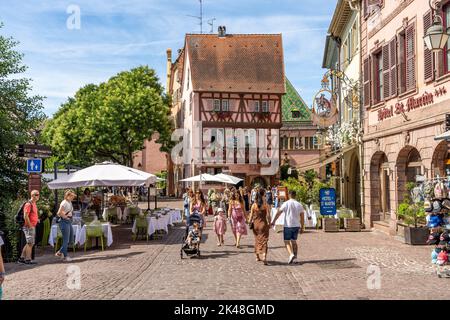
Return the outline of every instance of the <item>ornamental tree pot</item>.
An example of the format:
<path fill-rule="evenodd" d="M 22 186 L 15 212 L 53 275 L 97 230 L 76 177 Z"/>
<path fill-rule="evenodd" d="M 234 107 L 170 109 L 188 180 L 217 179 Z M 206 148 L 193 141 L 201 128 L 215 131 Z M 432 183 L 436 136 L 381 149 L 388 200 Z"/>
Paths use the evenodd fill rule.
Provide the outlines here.
<path fill-rule="evenodd" d="M 415 245 L 425 245 L 429 235 L 429 229 L 426 227 L 417 227 L 405 226 L 404 229 L 404 236 L 405 242 L 406 244 Z"/>

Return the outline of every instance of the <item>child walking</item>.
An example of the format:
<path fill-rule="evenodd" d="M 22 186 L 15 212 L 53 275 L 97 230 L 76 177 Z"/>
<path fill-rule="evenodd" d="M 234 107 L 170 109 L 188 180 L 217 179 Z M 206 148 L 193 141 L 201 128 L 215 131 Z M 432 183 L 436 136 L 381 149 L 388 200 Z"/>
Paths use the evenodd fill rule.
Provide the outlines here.
<path fill-rule="evenodd" d="M 218 241 L 217 245 L 220 246 L 224 245 L 224 235 L 226 231 L 226 224 L 227 220 L 225 216 L 224 210 L 222 208 L 218 208 L 217 213 L 214 220 L 214 230 L 217 236 Z"/>

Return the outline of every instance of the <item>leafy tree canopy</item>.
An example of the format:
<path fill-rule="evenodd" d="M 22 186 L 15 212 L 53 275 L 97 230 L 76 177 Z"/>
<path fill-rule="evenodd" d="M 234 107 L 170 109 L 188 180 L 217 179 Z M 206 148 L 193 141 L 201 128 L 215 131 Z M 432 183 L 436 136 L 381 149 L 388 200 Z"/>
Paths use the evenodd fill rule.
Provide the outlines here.
<path fill-rule="evenodd" d="M 21 144 L 33 142 L 35 131 L 46 116 L 42 112 L 42 96 L 31 96 L 31 80 L 20 76 L 26 71 L 27 67 L 21 63 L 24 55 L 13 49 L 19 44 L 13 38 L 4 36 L 0 34 L 0 183 L 2 190 L 0 197 L 0 214 L 9 204 L 11 200 L 16 198 L 18 193 L 24 190 L 26 182 L 25 167 L 24 161 L 17 157 L 17 146 Z M 3 26 L 0 22 L 0 33 Z"/>
<path fill-rule="evenodd" d="M 165 95 L 154 70 L 145 66 L 141 66 L 128 71 L 122 72 L 111 78 L 106 82 L 99 85 L 89 84 L 78 90 L 74 97 L 65 102 L 46 126 L 43 133 L 44 140 L 51 146 L 59 161 L 79 165 L 86 165 L 101 161 L 109 160 L 128 166 L 132 165 L 133 153 L 143 148 L 145 140 L 151 138 L 154 133 L 159 133 L 159 139 L 155 141 L 162 144 L 161 151 L 169 152 L 172 129 L 170 118 L 169 98 Z"/>

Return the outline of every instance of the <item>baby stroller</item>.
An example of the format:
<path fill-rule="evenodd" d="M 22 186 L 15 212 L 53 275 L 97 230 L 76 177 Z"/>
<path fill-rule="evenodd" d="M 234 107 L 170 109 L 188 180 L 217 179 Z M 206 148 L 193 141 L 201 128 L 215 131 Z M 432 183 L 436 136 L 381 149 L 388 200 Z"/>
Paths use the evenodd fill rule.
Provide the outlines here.
<path fill-rule="evenodd" d="M 182 246 L 180 252 L 180 256 L 182 260 L 183 258 L 183 252 L 188 256 L 200 256 L 200 247 L 201 235 L 203 228 L 203 218 L 197 213 L 199 212 L 194 212 L 193 214 L 189 216 L 189 223 L 186 227 L 186 229 L 185 233 L 183 237 Z M 194 226 L 194 222 L 199 224 L 200 237 L 199 235 L 198 241 L 193 242 L 190 246 L 188 240 L 188 236 L 190 231 L 194 229 L 193 224 Z"/>

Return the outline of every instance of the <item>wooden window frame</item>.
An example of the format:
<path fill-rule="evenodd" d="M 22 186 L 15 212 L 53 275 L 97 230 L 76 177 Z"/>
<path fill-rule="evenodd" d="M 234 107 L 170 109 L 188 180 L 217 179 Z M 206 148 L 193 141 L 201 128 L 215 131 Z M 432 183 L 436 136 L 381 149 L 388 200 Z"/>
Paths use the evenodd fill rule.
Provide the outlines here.
<path fill-rule="evenodd" d="M 216 112 L 220 112 L 221 110 L 221 100 L 219 99 L 213 99 L 213 111 Z"/>
<path fill-rule="evenodd" d="M 261 103 L 261 112 L 264 113 L 269 113 L 270 110 L 269 105 L 269 101 L 265 100 L 264 99 Z M 267 106 L 265 107 L 264 108 L 264 103 Z"/>
<path fill-rule="evenodd" d="M 224 112 L 229 112 L 230 108 L 230 104 L 228 99 L 222 99 L 221 102 L 221 110 Z M 224 105 L 225 103 L 226 107 Z"/>

